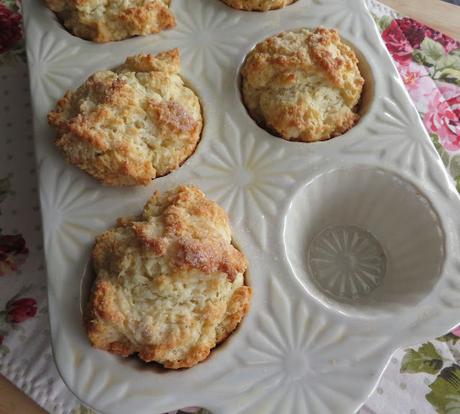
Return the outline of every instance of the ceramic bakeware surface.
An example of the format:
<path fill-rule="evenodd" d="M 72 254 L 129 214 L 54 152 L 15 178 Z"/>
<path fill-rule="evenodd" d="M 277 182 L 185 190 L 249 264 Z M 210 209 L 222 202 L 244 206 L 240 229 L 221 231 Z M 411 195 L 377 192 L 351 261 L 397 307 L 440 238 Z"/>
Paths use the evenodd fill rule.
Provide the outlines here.
<path fill-rule="evenodd" d="M 83 402 L 105 414 L 153 414 L 192 405 L 208 408 L 215 414 L 262 413 L 351 413 L 363 403 L 377 382 L 393 350 L 443 333 L 457 323 L 460 305 L 459 198 L 408 97 L 362 0 L 301 0 L 282 10 L 263 13 L 237 12 L 218 0 L 173 0 L 172 8 L 177 18 L 177 28 L 159 34 L 106 44 L 93 44 L 68 34 L 41 0 L 23 0 L 34 114 L 36 156 L 38 161 L 48 277 L 50 322 L 55 361 L 66 384 Z M 248 280 L 255 291 L 251 311 L 230 339 L 213 351 L 209 359 L 189 370 L 165 371 L 132 358 L 125 360 L 90 347 L 81 322 L 81 297 L 85 295 L 90 251 L 95 236 L 112 225 L 118 216 L 136 214 L 154 190 L 166 190 L 180 183 L 195 183 L 229 212 L 236 242 L 249 259 Z M 183 77 L 201 98 L 206 121 L 202 138 L 194 155 L 181 168 L 143 188 L 107 188 L 64 161 L 53 145 L 54 132 L 47 126 L 46 114 L 67 89 L 77 87 L 94 71 L 115 66 L 137 52 L 158 52 L 175 47 L 181 49 Z M 239 68 L 247 53 L 263 38 L 285 30 L 322 25 L 338 28 L 345 39 L 358 51 L 367 84 L 359 124 L 342 136 L 323 143 L 308 144 L 282 141 L 255 125 L 242 104 L 238 86 Z"/>

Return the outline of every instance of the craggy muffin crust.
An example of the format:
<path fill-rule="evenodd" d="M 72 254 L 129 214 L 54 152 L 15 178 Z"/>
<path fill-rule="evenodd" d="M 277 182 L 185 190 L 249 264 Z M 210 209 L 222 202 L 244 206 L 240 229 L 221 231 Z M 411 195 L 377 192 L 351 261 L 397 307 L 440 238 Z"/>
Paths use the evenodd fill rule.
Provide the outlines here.
<path fill-rule="evenodd" d="M 245 256 L 231 244 L 231 231 L 226 213 L 214 202 L 209 200 L 198 188 L 191 186 L 180 186 L 161 195 L 157 192 L 148 200 L 141 215 L 137 217 L 119 219 L 116 227 L 107 231 L 98 237 L 92 253 L 94 268 L 97 276 L 93 286 L 86 319 L 88 336 L 93 346 L 126 357 L 136 352 L 143 361 L 155 361 L 171 369 L 190 367 L 205 359 L 213 348 L 231 334 L 249 310 L 252 289 L 244 285 L 244 273 L 247 267 Z"/>
<path fill-rule="evenodd" d="M 123 39 L 138 35 L 146 35 L 156 33 L 162 30 L 175 27 L 175 18 L 169 8 L 170 0 L 50 0 L 46 0 L 48 7 L 55 12 L 66 28 L 77 37 L 98 42 L 105 42 Z"/>
<path fill-rule="evenodd" d="M 254 11 L 265 11 L 283 8 L 297 0 L 223 0 L 226 4 L 233 8 L 241 10 Z"/>
<path fill-rule="evenodd" d="M 199 140 L 203 124 L 200 102 L 195 93 L 185 85 L 178 73 L 180 69 L 179 51 L 175 49 L 155 55 L 137 55 L 126 59 L 125 63 L 113 71 L 109 70 L 97 72 L 90 77 L 76 91 L 68 91 L 62 99 L 58 101 L 56 108 L 48 114 L 48 122 L 57 129 L 56 145 L 63 153 L 68 161 L 84 170 L 107 185 L 145 185 L 158 176 L 162 176 L 179 167 L 193 152 Z"/>
<path fill-rule="evenodd" d="M 364 83 L 358 67 L 358 60 L 352 49 L 342 41 L 336 30 L 319 27 L 313 32 L 306 29 L 284 32 L 266 39 L 260 43 L 249 53 L 241 71 L 242 79 L 242 91 L 244 102 L 250 114 L 260 125 L 286 140 L 309 141 L 325 140 L 342 134 L 352 127 L 359 119 L 357 109 Z"/>

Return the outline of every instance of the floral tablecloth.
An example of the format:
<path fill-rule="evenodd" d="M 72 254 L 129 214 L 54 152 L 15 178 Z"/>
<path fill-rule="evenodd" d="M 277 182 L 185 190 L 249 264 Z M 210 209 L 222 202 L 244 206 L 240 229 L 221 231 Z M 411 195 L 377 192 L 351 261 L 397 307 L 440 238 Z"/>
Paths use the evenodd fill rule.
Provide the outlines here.
<path fill-rule="evenodd" d="M 50 413 L 61 414 L 92 413 L 89 409 L 81 405 L 66 388 L 56 370 L 51 353 L 47 313 L 46 282 L 32 134 L 32 127 L 27 68 L 22 37 L 20 0 L 0 0 L 0 372 Z M 460 43 L 411 19 L 402 17 L 374 0 L 366 0 L 387 46 L 394 59 L 401 76 L 440 155 L 460 191 Z M 359 414 L 426 413 L 460 414 L 460 328 L 440 338 L 395 353 L 377 388 L 362 408 Z M 185 409 L 180 412 L 194 412 L 198 409 Z"/>

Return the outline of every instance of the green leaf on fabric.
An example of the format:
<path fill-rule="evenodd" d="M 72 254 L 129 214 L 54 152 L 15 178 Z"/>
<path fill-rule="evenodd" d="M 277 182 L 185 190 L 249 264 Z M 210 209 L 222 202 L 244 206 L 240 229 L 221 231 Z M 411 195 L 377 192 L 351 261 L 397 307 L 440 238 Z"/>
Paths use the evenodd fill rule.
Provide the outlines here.
<path fill-rule="evenodd" d="M 435 41 L 428 37 L 426 37 L 422 42 L 419 49 L 415 49 L 413 52 L 413 57 L 416 62 L 423 65 L 431 67 L 436 65 L 438 61 L 446 55 L 445 49 L 440 43 Z"/>
<path fill-rule="evenodd" d="M 460 176 L 455 178 L 456 186 L 457 191 L 460 193 Z"/>
<path fill-rule="evenodd" d="M 435 66 L 435 70 L 433 76 L 434 79 L 439 79 L 447 82 L 456 84 L 460 86 L 460 55 L 450 53 L 449 55 L 445 55 L 436 62 Z"/>
<path fill-rule="evenodd" d="M 460 154 L 455 156 L 451 159 L 449 170 L 452 176 L 455 177 L 460 176 Z"/>
<path fill-rule="evenodd" d="M 448 343 L 455 345 L 459 340 L 460 342 L 460 337 L 458 337 L 450 332 L 440 337 L 436 338 L 438 341 Z"/>
<path fill-rule="evenodd" d="M 455 84 L 459 86 L 460 86 L 460 70 L 458 70 L 451 68 L 445 68 L 435 73 L 434 79 L 437 79 L 442 80 L 446 82 Z"/>
<path fill-rule="evenodd" d="M 17 12 L 18 10 L 17 4 L 15 0 L 1 0 L 2 3 L 11 10 Z"/>
<path fill-rule="evenodd" d="M 81 404 L 78 405 L 78 406 L 73 409 L 72 414 L 96 414 L 96 412 L 85 406 Z"/>
<path fill-rule="evenodd" d="M 437 61 L 436 66 L 437 69 L 441 69 L 446 68 L 448 67 L 453 69 L 460 70 L 460 55 L 448 54 L 449 55 L 445 55 Z"/>
<path fill-rule="evenodd" d="M 21 41 L 11 49 L 5 52 L 0 54 L 0 66 L 4 65 L 9 66 L 14 65 L 20 63 L 26 63 L 27 59 L 23 40 Z"/>
<path fill-rule="evenodd" d="M 9 325 L 7 321 L 7 313 L 4 309 L 3 311 L 0 311 L 0 335 L 3 335 L 3 332 L 1 328 L 2 326 L 6 326 Z"/>
<path fill-rule="evenodd" d="M 434 133 L 429 133 L 430 136 L 435 148 L 440 156 L 443 163 L 446 167 L 448 166 L 449 162 L 449 156 L 448 152 L 447 152 L 439 141 L 439 139 L 438 135 Z"/>
<path fill-rule="evenodd" d="M 411 349 L 406 350 L 401 364 L 400 373 L 417 373 L 424 372 L 430 374 L 435 374 L 442 368 L 443 362 L 442 358 L 436 350 L 433 344 L 428 342 L 419 347 L 418 351 Z"/>
<path fill-rule="evenodd" d="M 429 385 L 431 392 L 426 395 L 426 400 L 435 408 L 437 413 L 442 414 L 456 414 L 460 413 L 460 365 L 454 364 L 443 369 L 433 383 Z"/>
<path fill-rule="evenodd" d="M 456 184 L 457 191 L 459 191 L 460 193 L 460 155 L 455 155 L 452 159 L 450 163 L 449 171 L 452 176 L 453 177 Z"/>
<path fill-rule="evenodd" d="M 420 45 L 420 50 L 422 50 L 425 55 L 426 55 L 435 61 L 437 61 L 446 55 L 445 49 L 444 48 L 441 43 L 435 41 L 428 37 L 426 37 L 422 42 Z"/>
<path fill-rule="evenodd" d="M 393 20 L 390 16 L 382 16 L 380 17 L 373 14 L 373 17 L 376 23 L 378 28 L 381 33 L 384 31 L 389 27 Z"/>
<path fill-rule="evenodd" d="M 431 58 L 427 55 L 421 50 L 417 49 L 414 49 L 412 53 L 413 60 L 417 63 L 428 67 L 433 67 L 436 63 L 436 61 Z"/>

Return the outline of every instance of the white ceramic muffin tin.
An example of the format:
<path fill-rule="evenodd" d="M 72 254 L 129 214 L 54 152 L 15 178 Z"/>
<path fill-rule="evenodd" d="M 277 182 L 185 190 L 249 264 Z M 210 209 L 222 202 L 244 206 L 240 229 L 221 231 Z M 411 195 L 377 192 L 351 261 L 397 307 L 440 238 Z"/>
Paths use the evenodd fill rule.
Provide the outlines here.
<path fill-rule="evenodd" d="M 173 0 L 172 7 L 177 18 L 177 28 L 162 33 L 103 45 L 81 40 L 67 33 L 42 1 L 23 0 L 34 113 L 35 136 L 47 260 L 50 320 L 55 361 L 66 384 L 86 404 L 105 414 L 157 414 L 191 405 L 206 407 L 215 414 L 262 413 L 351 413 L 359 407 L 375 386 L 393 350 L 446 332 L 458 321 L 460 304 L 459 253 L 460 199 L 422 125 L 362 0 L 301 0 L 282 10 L 264 13 L 235 11 L 218 0 Z M 180 183 L 195 183 L 229 212 L 236 241 L 249 259 L 248 279 L 254 290 L 252 309 L 237 331 L 204 362 L 188 370 L 168 371 L 91 348 L 85 334 L 80 314 L 81 291 L 94 236 L 113 225 L 117 216 L 137 214 L 153 191 L 169 189 Z M 202 139 L 194 155 L 180 169 L 141 188 L 107 188 L 66 162 L 53 146 L 54 132 L 47 126 L 46 114 L 67 89 L 76 87 L 95 71 L 112 67 L 138 52 L 160 52 L 177 46 L 181 49 L 183 76 L 201 97 L 206 121 Z M 238 72 L 244 57 L 258 41 L 287 29 L 320 26 L 335 27 L 359 51 L 367 84 L 361 122 L 343 136 L 319 144 L 290 143 L 269 134 L 254 123 L 242 104 L 238 87 Z"/>

